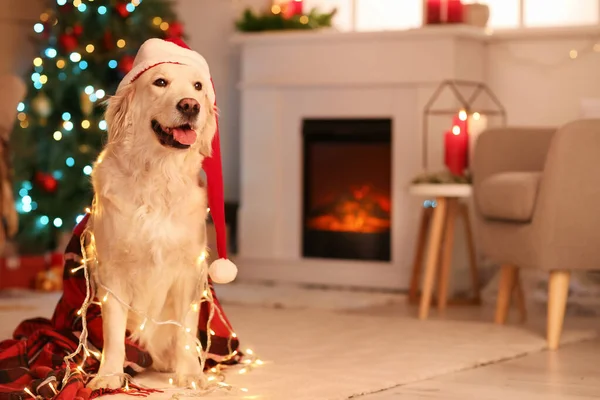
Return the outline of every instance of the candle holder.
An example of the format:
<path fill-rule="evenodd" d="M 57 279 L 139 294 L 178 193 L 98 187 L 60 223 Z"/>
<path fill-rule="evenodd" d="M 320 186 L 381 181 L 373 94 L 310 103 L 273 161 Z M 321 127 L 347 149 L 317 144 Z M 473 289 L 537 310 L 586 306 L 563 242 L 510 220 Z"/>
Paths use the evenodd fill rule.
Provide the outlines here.
<path fill-rule="evenodd" d="M 452 125 L 448 126 L 449 132 L 457 135 L 461 133 L 468 135 L 466 153 L 461 156 L 466 157 L 467 166 L 472 154 L 472 149 L 478 135 L 487 128 L 488 118 L 495 117 L 500 119 L 501 126 L 506 126 L 507 118 L 505 108 L 490 88 L 482 82 L 463 80 L 444 80 L 439 85 L 424 107 L 422 126 L 423 131 L 422 138 L 422 158 L 424 174 L 416 178 L 413 183 L 468 183 L 470 180 L 467 167 L 464 174 L 446 171 L 434 174 L 430 173 L 429 158 L 429 139 L 430 119 L 434 117 L 446 116 L 453 117 Z M 454 105 L 447 107 L 439 108 L 435 107 L 444 93 L 449 91 L 453 99 L 448 99 Z M 482 104 L 482 97 L 489 99 L 489 104 Z M 445 152 L 446 165 L 449 164 L 447 148 Z"/>

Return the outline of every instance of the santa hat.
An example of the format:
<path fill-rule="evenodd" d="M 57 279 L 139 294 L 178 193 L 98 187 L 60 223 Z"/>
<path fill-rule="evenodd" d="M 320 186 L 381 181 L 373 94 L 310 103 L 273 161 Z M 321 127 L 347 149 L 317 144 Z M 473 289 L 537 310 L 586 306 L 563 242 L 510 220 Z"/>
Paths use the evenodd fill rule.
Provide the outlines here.
<path fill-rule="evenodd" d="M 217 117 L 217 128 L 212 143 L 212 155 L 204 159 L 202 167 L 206 173 L 207 179 L 208 204 L 216 232 L 218 259 L 212 262 L 209 268 L 209 273 L 212 280 L 217 283 L 227 283 L 233 281 L 237 273 L 237 268 L 234 263 L 227 259 L 226 227 L 225 220 L 223 179 L 218 122 Z M 209 98 L 216 108 L 216 96 L 207 61 L 200 54 L 192 50 L 180 39 L 169 39 L 165 40 L 153 38 L 143 43 L 136 56 L 132 68 L 123 79 L 119 85 L 120 87 L 131 83 L 147 70 L 155 66 L 166 63 L 186 65 L 196 68 L 202 75 L 204 81 L 210 81 L 211 85 L 207 89 Z"/>

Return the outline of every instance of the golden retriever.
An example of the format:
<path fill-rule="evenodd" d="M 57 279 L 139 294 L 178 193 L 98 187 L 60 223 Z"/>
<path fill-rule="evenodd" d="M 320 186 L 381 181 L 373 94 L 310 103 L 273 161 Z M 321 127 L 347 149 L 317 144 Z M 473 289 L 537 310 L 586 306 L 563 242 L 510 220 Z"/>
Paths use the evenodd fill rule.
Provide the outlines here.
<path fill-rule="evenodd" d="M 124 338 L 127 329 L 153 357 L 153 369 L 176 372 L 176 385 L 187 386 L 202 375 L 201 367 L 194 341 L 197 334 L 198 308 L 190 305 L 200 297 L 197 292 L 201 278 L 197 263 L 204 263 L 206 236 L 207 199 L 205 189 L 198 185 L 203 158 L 210 155 L 211 143 L 217 127 L 216 110 L 208 95 L 211 84 L 192 66 L 164 63 L 147 70 L 131 83 L 120 87 L 108 103 L 106 118 L 108 126 L 108 140 L 94 167 L 92 180 L 95 196 L 88 227 L 94 234 L 96 256 L 99 263 L 94 274 L 99 299 L 103 299 L 102 307 L 104 346 L 98 375 L 87 385 L 92 389 L 122 387 L 125 356 Z M 172 320 L 184 323 L 188 334 L 178 327 L 151 323 L 139 315 L 161 321 Z"/>

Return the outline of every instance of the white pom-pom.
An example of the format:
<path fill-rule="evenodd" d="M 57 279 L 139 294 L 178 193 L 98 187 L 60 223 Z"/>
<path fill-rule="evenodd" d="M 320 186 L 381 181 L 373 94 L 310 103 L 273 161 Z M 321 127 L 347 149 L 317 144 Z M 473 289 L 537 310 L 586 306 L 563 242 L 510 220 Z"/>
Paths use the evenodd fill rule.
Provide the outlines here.
<path fill-rule="evenodd" d="M 237 267 L 233 262 L 228 259 L 221 258 L 216 260 L 212 262 L 209 268 L 209 275 L 213 282 L 220 284 L 225 284 L 231 282 L 236 278 L 237 272 Z"/>

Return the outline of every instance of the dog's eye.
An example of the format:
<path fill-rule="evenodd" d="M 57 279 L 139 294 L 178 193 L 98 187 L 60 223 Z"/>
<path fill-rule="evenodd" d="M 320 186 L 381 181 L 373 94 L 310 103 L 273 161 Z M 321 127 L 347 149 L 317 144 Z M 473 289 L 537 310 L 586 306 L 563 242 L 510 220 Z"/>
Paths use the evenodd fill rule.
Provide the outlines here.
<path fill-rule="evenodd" d="M 158 87 L 166 87 L 168 83 L 165 79 L 161 78 L 154 80 L 153 85 L 154 85 Z"/>
<path fill-rule="evenodd" d="M 202 90 L 202 83 L 198 82 L 197 82 L 194 84 L 194 88 L 199 91 Z"/>

